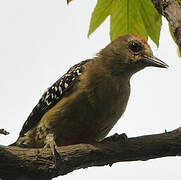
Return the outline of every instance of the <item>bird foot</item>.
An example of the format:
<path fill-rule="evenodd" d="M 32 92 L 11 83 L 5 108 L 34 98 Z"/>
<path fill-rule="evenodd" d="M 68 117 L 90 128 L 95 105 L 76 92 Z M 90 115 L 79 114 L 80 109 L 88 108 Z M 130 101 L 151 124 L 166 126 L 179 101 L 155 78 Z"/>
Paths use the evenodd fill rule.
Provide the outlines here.
<path fill-rule="evenodd" d="M 120 135 L 117 133 L 115 133 L 115 134 L 109 137 L 105 138 L 102 142 L 111 141 L 115 142 L 119 142 L 121 144 L 127 143 L 126 142 L 128 138 L 126 134 L 124 133 L 120 134 Z"/>
<path fill-rule="evenodd" d="M 56 168 L 57 164 L 58 160 L 62 159 L 60 155 L 56 149 L 58 146 L 56 144 L 55 139 L 53 134 L 48 134 L 46 138 L 46 146 L 45 144 L 44 148 L 50 148 L 51 151 L 54 159 L 55 166 Z"/>

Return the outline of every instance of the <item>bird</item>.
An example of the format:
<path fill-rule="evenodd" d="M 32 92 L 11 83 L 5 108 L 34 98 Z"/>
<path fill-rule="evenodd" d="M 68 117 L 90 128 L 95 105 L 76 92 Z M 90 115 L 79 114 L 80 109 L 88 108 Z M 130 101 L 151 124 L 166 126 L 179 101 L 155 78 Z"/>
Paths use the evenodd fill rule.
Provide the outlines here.
<path fill-rule="evenodd" d="M 113 127 L 121 117 L 125 111 L 130 94 L 130 78 L 137 72 L 149 66 L 164 68 L 168 68 L 168 65 L 154 56 L 149 44 L 140 36 L 135 34 L 127 34 L 118 37 L 112 41 L 95 56 L 94 58 L 85 60 L 73 66 L 59 79 L 50 87 L 46 90 L 26 120 L 19 134 L 17 141 L 11 145 L 27 148 L 38 148 L 60 146 L 64 146 L 82 143 L 100 142 L 105 138 Z"/>

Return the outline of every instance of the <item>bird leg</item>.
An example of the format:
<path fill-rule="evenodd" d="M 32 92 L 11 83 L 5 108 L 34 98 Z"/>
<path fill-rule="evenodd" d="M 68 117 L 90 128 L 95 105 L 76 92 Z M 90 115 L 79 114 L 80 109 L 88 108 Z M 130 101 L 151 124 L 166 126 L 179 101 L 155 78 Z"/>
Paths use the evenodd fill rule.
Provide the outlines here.
<path fill-rule="evenodd" d="M 57 163 L 57 160 L 60 159 L 61 159 L 61 157 L 59 153 L 58 153 L 56 149 L 58 146 L 56 144 L 54 135 L 50 133 L 50 135 L 49 133 L 46 137 L 46 143 L 44 147 L 45 148 L 50 148 L 51 151 L 54 159 L 55 165 L 56 167 Z"/>

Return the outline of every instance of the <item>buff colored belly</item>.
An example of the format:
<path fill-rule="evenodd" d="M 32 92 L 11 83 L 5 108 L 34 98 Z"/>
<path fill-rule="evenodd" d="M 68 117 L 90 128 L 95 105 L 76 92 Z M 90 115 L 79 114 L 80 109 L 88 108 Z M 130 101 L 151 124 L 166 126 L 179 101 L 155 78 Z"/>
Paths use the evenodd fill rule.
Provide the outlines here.
<path fill-rule="evenodd" d="M 24 137 L 20 137 L 17 142 L 18 146 L 26 145 L 26 147 L 44 147 L 46 143 L 46 137 L 49 133 L 54 134 L 56 143 L 59 146 L 63 145 L 67 145 L 79 143 L 85 143 L 102 140 L 109 132 L 124 112 L 128 101 L 129 95 L 129 83 L 125 86 L 121 86 L 115 87 L 114 83 L 106 82 L 105 81 L 105 85 L 99 86 L 107 88 L 101 88 L 97 87 L 93 89 L 90 88 L 96 86 L 90 86 L 86 89 L 89 91 L 77 91 L 65 97 L 58 103 L 46 113 L 44 115 L 37 126 L 32 129 L 32 130 L 27 132 Z"/>
<path fill-rule="evenodd" d="M 125 93 L 122 92 L 118 96 L 114 94 L 110 95 L 106 94 L 106 95 L 111 97 L 91 97 L 91 102 L 86 94 L 75 94 L 66 98 L 62 99 L 62 101 L 56 105 L 53 109 L 46 113 L 42 119 L 39 125 L 44 133 L 43 136 L 46 136 L 46 132 L 49 133 L 47 129 L 51 131 L 55 134 L 55 139 L 58 146 L 62 145 L 77 144 L 75 143 L 87 142 L 98 141 L 104 138 L 109 132 L 121 116 L 125 110 L 128 100 L 129 94 L 125 96 Z M 112 99 L 108 101 L 107 98 L 114 98 Z M 41 132 L 39 136 L 42 136 Z M 123 93 L 124 96 L 120 95 Z"/>

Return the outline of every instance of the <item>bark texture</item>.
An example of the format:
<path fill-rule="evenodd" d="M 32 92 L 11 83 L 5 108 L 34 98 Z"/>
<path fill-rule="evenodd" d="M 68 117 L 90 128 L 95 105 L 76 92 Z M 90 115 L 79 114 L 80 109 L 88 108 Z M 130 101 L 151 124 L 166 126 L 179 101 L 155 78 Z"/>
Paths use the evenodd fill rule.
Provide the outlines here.
<path fill-rule="evenodd" d="M 16 180 L 37 180 L 47 180 L 51 179 L 60 175 L 64 175 L 78 169 L 96 166 L 112 165 L 112 164 L 117 162 L 132 161 L 142 160 L 143 161 L 151 159 L 169 156 L 181 156 L 181 127 L 173 131 L 160 134 L 150 135 L 138 137 L 130 138 L 125 139 L 125 135 L 115 135 L 107 138 L 103 141 L 99 143 L 87 144 L 80 144 L 68 146 L 63 146 L 58 148 L 57 150 L 60 155 L 57 160 L 56 165 L 50 149 L 29 149 L 14 147 L 6 146 L 0 146 L 0 178 L 3 180 L 11 179 L 12 180 L 18 179 Z"/>
<path fill-rule="evenodd" d="M 176 40 L 176 42 L 179 48 L 180 53 L 181 51 L 181 7 L 177 0 L 152 0 L 153 5 L 154 5 L 158 12 L 164 16 L 167 19 L 171 26 L 173 30 L 174 35 Z"/>

